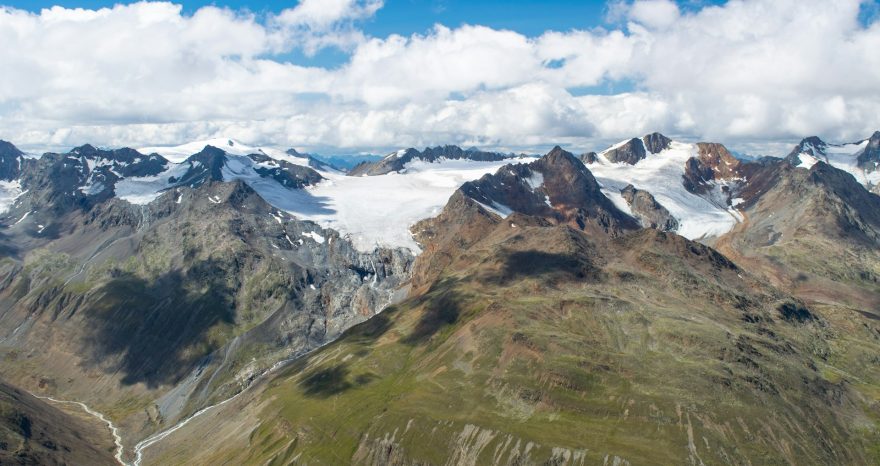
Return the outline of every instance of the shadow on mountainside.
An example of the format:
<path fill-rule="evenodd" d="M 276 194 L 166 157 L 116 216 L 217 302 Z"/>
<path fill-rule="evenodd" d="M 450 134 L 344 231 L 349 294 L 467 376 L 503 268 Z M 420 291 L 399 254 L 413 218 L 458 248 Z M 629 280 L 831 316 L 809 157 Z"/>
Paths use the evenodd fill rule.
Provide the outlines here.
<path fill-rule="evenodd" d="M 342 392 L 347 390 L 353 386 L 347 379 L 349 371 L 345 365 L 337 365 L 332 367 L 320 369 L 314 371 L 305 376 L 301 383 L 305 395 L 325 398 Z"/>
<path fill-rule="evenodd" d="M 592 264 L 588 259 L 575 254 L 565 254 L 551 253 L 534 250 L 512 252 L 504 257 L 502 267 L 497 275 L 482 277 L 483 281 L 503 285 L 525 278 L 542 278 L 549 281 L 564 280 L 571 280 L 595 282 L 601 280 L 601 269 Z"/>
<path fill-rule="evenodd" d="M 12 243 L 8 235 L 0 231 L 0 257 L 17 257 L 19 253 L 19 249 Z"/>
<path fill-rule="evenodd" d="M 100 288 L 94 295 L 94 303 L 87 303 L 85 307 L 90 324 L 89 346 L 94 348 L 91 363 L 100 364 L 106 358 L 119 358 L 118 367 L 113 369 L 124 372 L 122 384 L 144 383 L 151 387 L 174 382 L 184 375 L 203 357 L 223 343 L 211 340 L 209 333 L 211 329 L 219 324 L 233 324 L 235 315 L 233 291 L 225 281 L 226 275 L 225 269 L 215 261 L 209 260 L 197 264 L 184 272 L 172 271 L 150 282 L 129 273 L 122 273 Z"/>
<path fill-rule="evenodd" d="M 419 304 L 423 304 L 423 312 L 417 324 L 410 334 L 401 341 L 406 344 L 413 345 L 425 342 L 444 327 L 456 323 L 462 312 L 461 304 L 464 299 L 463 295 L 455 289 L 458 279 L 446 278 L 434 284 Z"/>

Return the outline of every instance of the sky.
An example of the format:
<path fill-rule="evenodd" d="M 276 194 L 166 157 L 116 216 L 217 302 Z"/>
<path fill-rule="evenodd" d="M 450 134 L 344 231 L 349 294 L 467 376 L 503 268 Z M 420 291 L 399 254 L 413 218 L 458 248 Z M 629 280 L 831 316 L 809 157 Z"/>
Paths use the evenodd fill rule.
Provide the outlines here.
<path fill-rule="evenodd" d="M 657 131 L 680 140 L 721 141 L 738 152 L 783 156 L 800 138 L 815 134 L 830 142 L 857 141 L 880 129 L 880 7 L 877 0 L 664 0 L 556 1 L 353 0 L 137 2 L 0 0 L 0 137 L 28 150 L 68 148 L 86 143 L 109 147 L 170 145 L 215 137 L 228 137 L 256 145 L 271 145 L 327 154 L 384 153 L 401 147 L 452 144 L 502 150 L 541 151 L 558 144 L 575 151 L 599 150 L 616 141 Z"/>

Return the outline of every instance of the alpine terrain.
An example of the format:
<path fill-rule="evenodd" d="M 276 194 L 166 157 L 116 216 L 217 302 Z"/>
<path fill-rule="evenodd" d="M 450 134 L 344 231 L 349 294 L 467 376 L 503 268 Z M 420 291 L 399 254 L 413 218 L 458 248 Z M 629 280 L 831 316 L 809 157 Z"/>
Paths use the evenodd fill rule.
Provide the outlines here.
<path fill-rule="evenodd" d="M 843 145 L 808 136 L 785 157 L 742 158 L 716 142 L 688 142 L 653 133 L 577 155 L 557 146 L 542 156 L 444 146 L 402 149 L 346 168 L 298 151 L 248 145 L 226 138 L 136 149 L 82 146 L 60 153 L 29 154 L 0 141 L 0 464 L 325 464 L 406 465 L 879 464 L 880 451 L 880 131 L 863 140 Z"/>

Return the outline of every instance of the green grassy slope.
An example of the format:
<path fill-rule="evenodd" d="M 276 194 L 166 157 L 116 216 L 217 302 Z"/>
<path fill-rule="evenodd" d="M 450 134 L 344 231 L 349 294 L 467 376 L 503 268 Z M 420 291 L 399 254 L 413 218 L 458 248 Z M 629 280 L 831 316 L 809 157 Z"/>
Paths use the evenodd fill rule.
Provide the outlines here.
<path fill-rule="evenodd" d="M 343 338 L 291 366 L 242 401 L 217 414 L 242 434 L 232 440 L 207 422 L 182 430 L 148 458 L 154 463 L 331 464 L 816 464 L 870 464 L 880 461 L 878 422 L 877 367 L 861 370 L 866 383 L 858 387 L 840 377 L 854 362 L 837 358 L 836 346 L 866 345 L 868 352 L 880 350 L 877 328 L 857 330 L 841 337 L 819 310 L 803 308 L 802 303 L 767 286 L 710 249 L 676 236 L 645 230 L 608 242 L 565 227 L 512 227 L 516 216 L 500 224 L 444 270 L 428 291 L 349 331 Z M 213 438 L 196 451 L 186 446 L 202 438 Z"/>

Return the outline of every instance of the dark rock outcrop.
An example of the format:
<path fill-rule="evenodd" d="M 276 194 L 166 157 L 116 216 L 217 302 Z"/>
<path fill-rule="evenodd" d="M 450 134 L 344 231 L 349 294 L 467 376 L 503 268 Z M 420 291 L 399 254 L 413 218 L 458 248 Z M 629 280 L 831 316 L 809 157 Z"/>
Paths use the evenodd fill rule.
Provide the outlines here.
<path fill-rule="evenodd" d="M 510 154 L 481 151 L 473 148 L 465 150 L 453 145 L 447 145 L 424 149 L 421 153 L 412 147 L 401 152 L 390 154 L 378 162 L 364 162 L 356 166 L 348 174 L 352 176 L 368 176 L 381 175 L 405 169 L 406 164 L 416 159 L 428 162 L 434 162 L 440 159 L 463 159 L 479 161 L 497 161 L 514 157 Z"/>
<path fill-rule="evenodd" d="M 634 165 L 646 157 L 647 153 L 645 143 L 640 139 L 634 138 L 624 144 L 608 151 L 604 154 L 607 159 L 614 163 L 624 163 Z"/>
<path fill-rule="evenodd" d="M 640 221 L 642 225 L 647 228 L 652 228 L 664 231 L 675 231 L 678 227 L 678 221 L 671 215 L 667 209 L 657 202 L 655 198 L 649 192 L 636 188 L 630 184 L 621 190 L 621 194 L 630 206 L 633 213 Z"/>
<path fill-rule="evenodd" d="M 271 166 L 272 167 L 260 166 L 254 167 L 254 170 L 263 177 L 269 177 L 273 179 L 283 186 L 290 188 L 299 189 L 315 184 L 323 180 L 322 176 L 312 168 L 293 164 L 283 160 L 276 160 L 262 154 L 252 154 L 247 156 L 256 162 Z M 311 165 L 313 159 L 309 158 Z"/>
<path fill-rule="evenodd" d="M 575 224 L 580 230 L 591 226 L 613 235 L 638 227 L 636 221 L 619 210 L 601 192 L 601 188 L 592 174 L 578 158 L 557 146 L 542 158 L 528 164 L 515 164 L 504 166 L 494 174 L 487 175 L 476 181 L 465 183 L 460 189 L 464 194 L 486 206 L 497 210 L 506 209 L 523 214 L 547 218 L 557 222 Z"/>
<path fill-rule="evenodd" d="M 672 141 L 671 139 L 658 132 L 655 132 L 643 137 L 642 139 L 648 152 L 655 154 L 662 152 L 664 150 L 668 149 Z"/>
<path fill-rule="evenodd" d="M 687 160 L 685 166 L 685 173 L 683 177 L 683 183 L 686 189 L 695 194 L 705 194 L 709 191 L 711 182 L 721 180 L 732 181 L 743 177 L 743 164 L 728 151 L 721 143 L 697 143 L 698 155 Z"/>
<path fill-rule="evenodd" d="M 20 177 L 22 162 L 24 154 L 16 147 L 12 144 L 6 141 L 0 140 L 0 180 L 12 181 Z"/>
<path fill-rule="evenodd" d="M 587 152 L 579 155 L 578 157 L 584 164 L 588 165 L 593 163 L 597 161 L 598 154 L 595 152 Z"/>
<path fill-rule="evenodd" d="M 868 140 L 868 142 L 865 148 L 857 157 L 857 163 L 859 167 L 868 172 L 872 172 L 878 169 L 880 165 L 880 131 L 876 131 Z"/>

